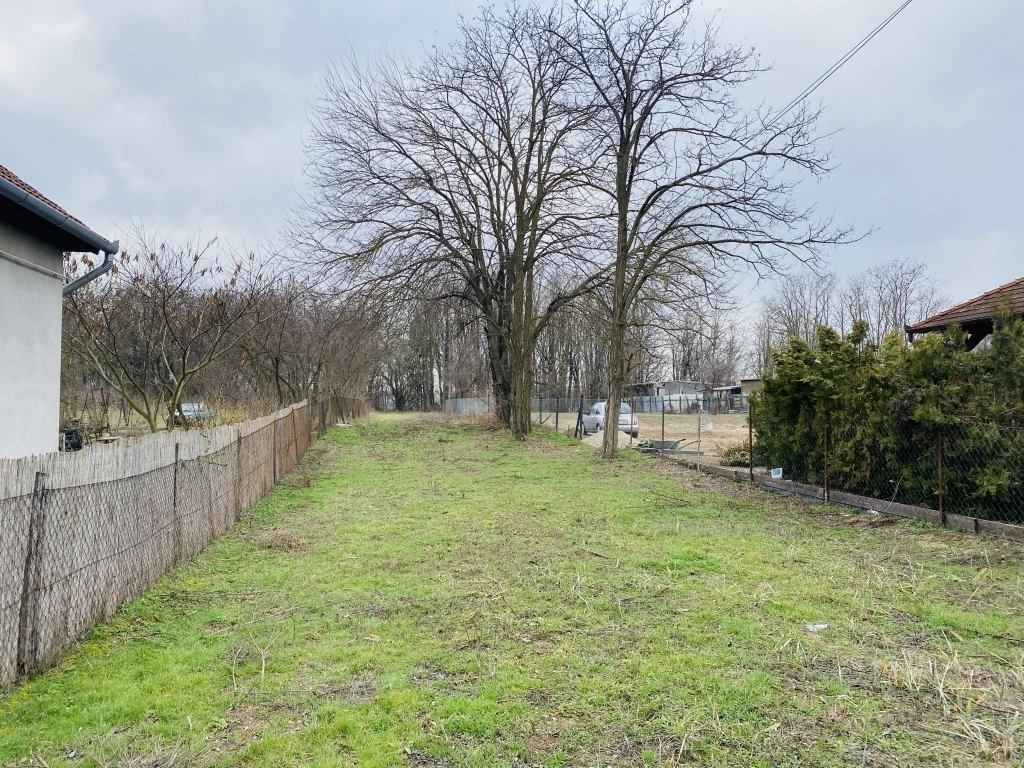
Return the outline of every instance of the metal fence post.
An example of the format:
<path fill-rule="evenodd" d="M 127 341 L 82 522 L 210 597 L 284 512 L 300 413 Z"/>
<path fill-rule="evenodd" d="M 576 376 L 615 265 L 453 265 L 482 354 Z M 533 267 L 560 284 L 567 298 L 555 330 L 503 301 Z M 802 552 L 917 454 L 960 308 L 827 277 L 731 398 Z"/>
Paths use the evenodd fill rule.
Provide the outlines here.
<path fill-rule="evenodd" d="M 749 472 L 749 479 L 753 483 L 754 475 L 753 448 L 752 416 L 748 408 L 748 450 Z"/>
<path fill-rule="evenodd" d="M 541 396 L 538 400 L 538 425 L 543 424 L 543 397 Z"/>
<path fill-rule="evenodd" d="M 937 438 L 937 461 L 938 505 L 941 518 L 941 522 L 943 526 L 947 525 L 946 515 L 944 503 L 943 473 L 944 451 L 943 441 L 941 431 Z"/>
<path fill-rule="evenodd" d="M 701 446 L 702 432 L 701 428 L 702 414 L 702 404 L 697 410 L 698 421 L 697 440 L 697 466 L 698 474 L 700 471 Z"/>
<path fill-rule="evenodd" d="M 559 424 L 560 402 L 560 396 L 556 396 L 555 417 L 555 429 L 557 433 L 559 430 Z"/>
<path fill-rule="evenodd" d="M 42 584 L 42 546 L 45 529 L 45 509 L 46 473 L 37 471 L 35 476 L 28 535 L 28 543 L 24 567 L 19 619 L 17 654 L 17 674 L 26 675 L 35 669 L 38 660 L 39 648 L 39 603 Z"/>
<path fill-rule="evenodd" d="M 661 401 L 661 439 L 663 444 L 662 447 L 664 450 L 665 434 L 665 400 L 663 395 Z"/>
<path fill-rule="evenodd" d="M 829 501 L 829 486 L 828 463 L 829 439 L 829 429 L 827 424 L 824 430 L 824 450 L 823 473 L 823 496 L 826 503 Z"/>

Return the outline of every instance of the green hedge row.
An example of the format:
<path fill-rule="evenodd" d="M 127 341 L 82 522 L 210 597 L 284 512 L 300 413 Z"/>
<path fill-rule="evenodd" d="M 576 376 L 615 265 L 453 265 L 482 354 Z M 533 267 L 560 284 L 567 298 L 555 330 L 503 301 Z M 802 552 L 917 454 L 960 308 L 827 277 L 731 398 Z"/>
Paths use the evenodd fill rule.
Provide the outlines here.
<path fill-rule="evenodd" d="M 829 488 L 938 509 L 941 496 L 945 512 L 1024 523 L 1024 321 L 1003 313 L 996 319 L 994 333 L 976 350 L 967 350 L 965 333 L 957 328 L 920 337 L 909 347 L 901 334 L 893 332 L 879 346 L 866 342 L 867 325 L 859 322 L 845 338 L 829 328 L 820 328 L 814 345 L 796 338 L 774 351 L 775 371 L 765 375 L 763 391 L 752 401 L 752 419 L 756 431 L 755 462 L 783 469 L 786 477 L 822 486 L 827 468 Z"/>

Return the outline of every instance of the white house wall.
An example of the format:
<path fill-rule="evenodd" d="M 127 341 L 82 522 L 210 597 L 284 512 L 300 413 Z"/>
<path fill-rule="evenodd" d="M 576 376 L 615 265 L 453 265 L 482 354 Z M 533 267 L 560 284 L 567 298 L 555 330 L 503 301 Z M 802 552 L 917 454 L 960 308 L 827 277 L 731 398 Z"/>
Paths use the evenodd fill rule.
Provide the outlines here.
<path fill-rule="evenodd" d="M 16 458 L 55 451 L 58 444 L 60 393 L 62 279 L 44 274 L 0 255 L 0 458 Z M 58 274 L 62 272 L 62 255 L 60 251 L 0 221 L 0 251 Z"/>

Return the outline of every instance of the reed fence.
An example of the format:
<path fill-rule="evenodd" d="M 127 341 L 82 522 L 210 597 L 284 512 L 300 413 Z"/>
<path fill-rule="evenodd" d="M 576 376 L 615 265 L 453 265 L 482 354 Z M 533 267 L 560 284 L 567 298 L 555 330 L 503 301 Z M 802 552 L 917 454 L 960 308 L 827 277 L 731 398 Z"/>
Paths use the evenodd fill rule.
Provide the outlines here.
<path fill-rule="evenodd" d="M 162 574 L 195 555 L 234 524 L 299 462 L 315 436 L 322 436 L 338 419 L 364 415 L 368 407 L 360 400 L 335 398 L 317 403 L 302 402 L 265 417 L 235 425 L 146 435 L 71 453 L 56 453 L 0 462 L 0 686 L 4 686 L 56 662 L 85 630 L 113 615 L 118 608 L 150 587 Z"/>

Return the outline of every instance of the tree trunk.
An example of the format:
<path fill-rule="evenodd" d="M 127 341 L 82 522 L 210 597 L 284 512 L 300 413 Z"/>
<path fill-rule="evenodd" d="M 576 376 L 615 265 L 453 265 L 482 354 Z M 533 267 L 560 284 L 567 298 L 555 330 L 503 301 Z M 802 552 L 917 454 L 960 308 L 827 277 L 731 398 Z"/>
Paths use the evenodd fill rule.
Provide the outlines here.
<path fill-rule="evenodd" d="M 620 146 L 617 158 L 616 191 L 617 217 L 616 262 L 612 302 L 611 335 L 609 349 L 609 382 L 605 429 L 602 446 L 602 458 L 617 458 L 618 442 L 618 421 L 621 401 L 624 393 L 626 370 L 625 338 L 629 304 L 626 288 L 626 275 L 629 265 L 629 246 L 627 232 L 630 196 L 630 191 L 627 180 L 629 157 L 629 145 L 624 141 Z"/>
<path fill-rule="evenodd" d="M 496 415 L 504 426 L 512 431 L 515 439 L 524 439 L 531 431 L 532 364 L 530 344 L 523 344 L 523 328 L 514 330 L 508 327 L 510 323 L 499 324 L 488 319 L 485 325 L 489 365 L 496 404 Z"/>
<path fill-rule="evenodd" d="M 532 368 L 531 361 L 528 356 L 518 355 L 511 360 L 515 369 L 510 377 L 513 383 L 513 389 L 511 395 L 510 427 L 516 439 L 524 439 L 530 433 L 532 426 L 531 414 L 532 390 Z"/>
<path fill-rule="evenodd" d="M 618 426 L 620 407 L 624 394 L 626 373 L 625 336 L 626 324 L 621 318 L 621 314 L 617 303 L 611 331 L 608 399 L 607 404 L 605 428 L 602 445 L 602 458 L 617 458 L 619 432 Z"/>

